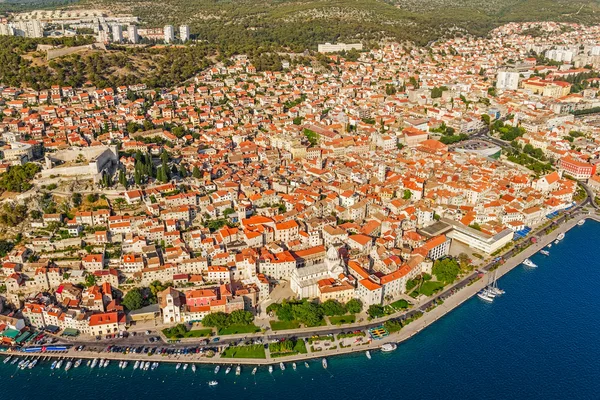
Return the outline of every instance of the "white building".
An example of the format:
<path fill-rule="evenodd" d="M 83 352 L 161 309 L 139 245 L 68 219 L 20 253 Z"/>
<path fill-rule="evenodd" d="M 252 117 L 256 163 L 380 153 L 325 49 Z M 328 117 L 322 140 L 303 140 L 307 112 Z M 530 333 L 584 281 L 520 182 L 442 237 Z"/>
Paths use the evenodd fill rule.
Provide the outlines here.
<path fill-rule="evenodd" d="M 117 43 L 121 43 L 123 40 L 123 34 L 121 25 L 112 25 L 112 36 L 113 42 Z"/>
<path fill-rule="evenodd" d="M 337 250 L 335 247 L 330 247 L 327 252 L 327 255 L 324 263 L 317 263 L 299 268 L 295 269 L 292 273 L 291 278 L 290 287 L 296 294 L 298 298 L 312 298 L 319 297 L 319 289 L 318 282 L 323 279 L 328 278 L 338 279 L 340 275 L 344 273 L 344 269 Z"/>
<path fill-rule="evenodd" d="M 354 49 L 361 51 L 363 47 L 362 43 L 348 44 L 342 43 L 334 44 L 328 43 L 323 44 L 318 44 L 318 53 L 329 53 L 333 52 L 348 51 Z"/>
<path fill-rule="evenodd" d="M 496 88 L 503 90 L 515 90 L 518 88 L 519 80 L 519 73 L 515 71 L 499 70 L 497 75 Z"/>
<path fill-rule="evenodd" d="M 174 42 L 175 39 L 174 28 L 172 25 L 167 25 L 165 26 L 164 27 L 164 39 L 165 43 L 170 43 Z"/>
<path fill-rule="evenodd" d="M 129 25 L 127 28 L 129 42 L 134 44 L 138 43 L 139 39 L 137 27 L 136 25 Z"/>
<path fill-rule="evenodd" d="M 447 237 L 458 241 L 468 245 L 470 247 L 484 252 L 490 254 L 503 247 L 513 239 L 514 233 L 511 229 L 506 229 L 495 235 L 490 235 L 464 225 L 457 221 L 446 219 L 444 217 L 443 222 L 447 223 L 453 226 L 453 230 L 448 233 Z"/>
<path fill-rule="evenodd" d="M 183 42 L 185 42 L 189 40 L 190 38 L 190 27 L 187 25 L 181 25 L 179 29 L 180 36 L 180 40 Z"/>

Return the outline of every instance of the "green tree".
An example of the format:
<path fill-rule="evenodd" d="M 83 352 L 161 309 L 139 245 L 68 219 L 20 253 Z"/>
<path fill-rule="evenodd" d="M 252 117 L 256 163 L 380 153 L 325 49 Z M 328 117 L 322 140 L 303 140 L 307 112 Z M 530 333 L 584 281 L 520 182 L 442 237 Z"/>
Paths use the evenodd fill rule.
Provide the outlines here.
<path fill-rule="evenodd" d="M 442 282 L 449 283 L 453 282 L 457 277 L 460 271 L 460 267 L 457 261 L 453 259 L 449 258 L 437 260 L 434 263 L 432 271 L 436 277 L 438 281 Z"/>
<path fill-rule="evenodd" d="M 139 288 L 135 288 L 126 293 L 122 301 L 122 305 L 131 311 L 139 309 L 143 307 L 144 303 L 144 299 L 141 291 Z"/>
<path fill-rule="evenodd" d="M 72 196 L 72 202 L 74 207 L 79 207 L 82 203 L 82 197 L 81 193 L 77 192 L 74 192 Z"/>
<path fill-rule="evenodd" d="M 372 304 L 374 305 L 370 305 L 367 311 L 368 315 L 372 318 L 376 318 L 383 317 L 385 314 L 384 307 L 378 304 Z"/>
<path fill-rule="evenodd" d="M 353 314 L 357 314 L 361 312 L 363 308 L 363 304 L 361 300 L 357 299 L 350 299 L 346 304 L 346 308 L 348 312 L 349 313 Z"/>
<path fill-rule="evenodd" d="M 197 166 L 194 166 L 192 174 L 193 177 L 197 179 L 200 179 L 202 176 L 201 172 Z"/>
<path fill-rule="evenodd" d="M 325 315 L 330 316 L 342 315 L 346 314 L 346 307 L 336 300 L 331 299 L 326 301 L 325 301 L 321 306 Z"/>
<path fill-rule="evenodd" d="M 216 313 L 211 313 L 203 317 L 202 324 L 207 327 L 211 327 L 220 328 L 224 327 L 228 325 L 228 315 L 223 312 L 214 312 Z"/>

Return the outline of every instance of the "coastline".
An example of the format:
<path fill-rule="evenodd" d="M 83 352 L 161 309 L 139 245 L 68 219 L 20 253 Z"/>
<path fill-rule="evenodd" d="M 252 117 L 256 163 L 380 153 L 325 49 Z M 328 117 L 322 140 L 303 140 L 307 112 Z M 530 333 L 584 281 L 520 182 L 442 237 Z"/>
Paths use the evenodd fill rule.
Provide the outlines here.
<path fill-rule="evenodd" d="M 57 353 L 28 353 L 14 352 L 6 353 L 21 357 L 78 358 L 85 359 L 102 358 L 117 361 L 141 361 L 179 363 L 192 363 L 212 365 L 221 364 L 258 365 L 267 365 L 323 358 L 378 349 L 385 343 L 401 343 L 411 338 L 443 317 L 475 295 L 487 285 L 487 279 L 483 278 L 463 287 L 455 293 L 445 298 L 444 302 L 403 328 L 399 331 L 379 340 L 355 347 L 341 348 L 283 357 L 259 359 L 231 358 L 222 358 L 218 355 L 211 358 L 203 357 L 199 355 L 176 355 L 168 356 L 158 355 L 113 353 L 86 351 L 77 352 L 71 349 L 67 352 Z M 538 252 L 554 241 L 559 234 L 567 232 L 577 225 L 578 221 L 590 219 L 600 223 L 600 217 L 592 214 L 580 213 L 561 225 L 549 234 L 544 236 L 536 243 L 531 245 L 521 252 L 508 259 L 493 271 L 500 278 L 518 266 L 525 260 Z M 374 325 L 386 318 L 362 323 L 363 327 Z M 348 327 L 348 329 L 358 328 L 357 324 Z M 488 271 L 485 275 L 492 273 Z"/>

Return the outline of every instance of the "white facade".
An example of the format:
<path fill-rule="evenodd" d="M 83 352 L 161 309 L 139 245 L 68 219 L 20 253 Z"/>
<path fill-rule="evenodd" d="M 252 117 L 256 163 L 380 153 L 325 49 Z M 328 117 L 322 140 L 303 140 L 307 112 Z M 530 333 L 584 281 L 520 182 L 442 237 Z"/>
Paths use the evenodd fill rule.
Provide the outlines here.
<path fill-rule="evenodd" d="M 112 28 L 112 36 L 113 42 L 117 43 L 121 43 L 123 40 L 123 34 L 121 25 L 113 25 Z"/>
<path fill-rule="evenodd" d="M 496 89 L 509 90 L 515 90 L 518 88 L 519 80 L 519 73 L 515 71 L 510 71 L 502 70 L 498 71 L 496 84 Z"/>
<path fill-rule="evenodd" d="M 128 39 L 130 43 L 138 43 L 139 39 L 137 27 L 136 25 L 129 25 L 127 28 L 128 35 Z"/>
<path fill-rule="evenodd" d="M 172 25 L 167 25 L 165 26 L 164 27 L 164 39 L 165 43 L 170 43 L 174 42 L 175 39 L 174 28 Z"/>
<path fill-rule="evenodd" d="M 180 36 L 180 40 L 183 42 L 185 42 L 189 40 L 190 38 L 190 27 L 187 25 L 181 25 L 179 29 Z"/>

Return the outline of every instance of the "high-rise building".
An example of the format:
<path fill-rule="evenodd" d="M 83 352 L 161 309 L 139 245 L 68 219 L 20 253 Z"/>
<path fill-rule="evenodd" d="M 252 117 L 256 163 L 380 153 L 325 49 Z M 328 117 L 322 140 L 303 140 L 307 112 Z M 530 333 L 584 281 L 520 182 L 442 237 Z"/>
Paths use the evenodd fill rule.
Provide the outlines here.
<path fill-rule="evenodd" d="M 518 88 L 519 80 L 519 72 L 516 71 L 500 70 L 497 75 L 496 88 L 503 90 L 515 90 Z"/>
<path fill-rule="evenodd" d="M 121 43 L 123 40 L 122 26 L 120 25 L 112 25 L 112 34 L 113 42 L 117 43 Z"/>
<path fill-rule="evenodd" d="M 7 36 L 5 35 L 12 36 L 14 35 L 14 31 L 12 26 L 10 24 L 6 23 L 2 23 L 1 25 L 0 23 L 0 35 Z"/>
<path fill-rule="evenodd" d="M 15 36 L 24 36 L 30 38 L 40 38 L 44 36 L 44 30 L 42 22 L 38 20 L 30 20 L 26 21 L 20 21 L 16 22 L 13 26 Z"/>
<path fill-rule="evenodd" d="M 164 27 L 164 39 L 165 43 L 170 43 L 174 42 L 175 39 L 174 28 L 172 25 L 167 25 L 165 26 Z"/>
<path fill-rule="evenodd" d="M 180 33 L 180 40 L 183 42 L 185 42 L 189 40 L 190 38 L 190 27 L 187 25 L 181 25 L 179 29 Z"/>
<path fill-rule="evenodd" d="M 127 29 L 128 35 L 128 39 L 130 43 L 138 43 L 139 39 L 137 28 L 137 26 L 135 25 L 129 25 Z"/>

